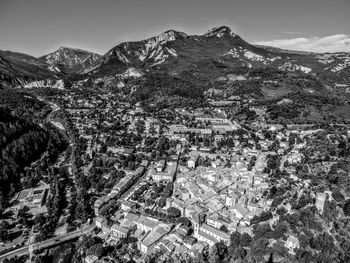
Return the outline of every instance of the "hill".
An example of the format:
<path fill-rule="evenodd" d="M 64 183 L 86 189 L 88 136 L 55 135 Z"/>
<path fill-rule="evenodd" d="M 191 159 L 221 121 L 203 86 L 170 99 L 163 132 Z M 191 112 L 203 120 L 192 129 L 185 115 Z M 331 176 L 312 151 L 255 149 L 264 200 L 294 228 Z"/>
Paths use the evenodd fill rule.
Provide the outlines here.
<path fill-rule="evenodd" d="M 59 49 L 49 54 L 43 56 L 39 58 L 43 63 L 49 64 L 49 69 L 55 72 L 59 72 L 63 71 L 67 73 L 72 73 L 80 71 L 84 68 L 88 67 L 101 56 L 98 54 L 83 50 L 79 49 L 64 47 L 60 47 Z"/>

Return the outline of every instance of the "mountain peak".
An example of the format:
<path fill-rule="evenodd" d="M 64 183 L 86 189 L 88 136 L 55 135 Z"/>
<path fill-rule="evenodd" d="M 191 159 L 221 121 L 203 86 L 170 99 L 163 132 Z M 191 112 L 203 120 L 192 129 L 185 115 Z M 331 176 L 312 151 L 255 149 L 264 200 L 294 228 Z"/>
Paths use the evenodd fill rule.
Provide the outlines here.
<path fill-rule="evenodd" d="M 51 66 L 63 65 L 66 69 L 71 70 L 79 70 L 83 65 L 88 64 L 89 65 L 100 57 L 100 55 L 87 51 L 80 49 L 61 46 L 55 51 L 39 58 L 42 62 L 43 61 Z"/>
<path fill-rule="evenodd" d="M 235 38 L 236 34 L 232 32 L 231 28 L 230 28 L 226 26 L 219 26 L 211 29 L 204 34 L 203 35 L 203 36 L 208 37 L 216 36 L 217 37 L 222 37 L 226 35 L 229 35 Z"/>
<path fill-rule="evenodd" d="M 55 51 L 51 53 L 60 52 L 77 52 L 92 53 L 92 52 L 77 48 L 68 47 L 64 46 L 59 47 L 56 51 Z"/>
<path fill-rule="evenodd" d="M 56 51 L 57 52 L 61 52 L 70 51 L 79 50 L 79 49 L 68 47 L 63 46 L 59 47 Z"/>
<path fill-rule="evenodd" d="M 59 50 L 68 50 L 69 48 L 69 50 L 73 49 L 73 48 L 62 46 L 57 49 Z"/>
<path fill-rule="evenodd" d="M 159 35 L 157 38 L 163 42 L 173 41 L 177 39 L 188 38 L 188 35 L 182 32 L 177 31 L 173 30 L 168 30 Z"/>

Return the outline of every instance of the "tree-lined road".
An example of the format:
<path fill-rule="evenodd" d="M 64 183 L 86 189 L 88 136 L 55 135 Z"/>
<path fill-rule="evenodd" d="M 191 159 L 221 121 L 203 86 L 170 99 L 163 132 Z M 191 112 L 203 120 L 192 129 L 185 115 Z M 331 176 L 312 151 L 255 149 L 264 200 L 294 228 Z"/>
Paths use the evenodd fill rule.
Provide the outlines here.
<path fill-rule="evenodd" d="M 47 248 L 55 246 L 67 241 L 77 238 L 92 231 L 95 226 L 95 224 L 93 220 L 92 224 L 83 229 L 68 233 L 64 235 L 56 237 L 43 241 L 39 243 L 33 244 L 33 251 Z M 29 245 L 27 245 L 14 250 L 13 250 L 2 255 L 0 255 L 0 259 L 1 263 L 4 259 L 8 258 L 11 258 L 15 256 L 22 256 L 28 254 L 29 254 Z"/>

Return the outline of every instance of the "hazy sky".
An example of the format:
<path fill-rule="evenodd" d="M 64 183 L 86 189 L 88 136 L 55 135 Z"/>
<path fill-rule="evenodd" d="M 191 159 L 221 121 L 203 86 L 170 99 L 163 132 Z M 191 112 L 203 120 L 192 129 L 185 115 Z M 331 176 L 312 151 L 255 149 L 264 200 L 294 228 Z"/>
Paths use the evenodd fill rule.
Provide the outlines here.
<path fill-rule="evenodd" d="M 296 49 L 316 51 L 350 51 L 350 0 L 196 0 L 55 0 L 0 0 L 0 49 L 22 52 L 36 56 L 40 56 L 53 51 L 62 46 L 75 47 L 85 49 L 102 54 L 122 41 L 139 40 L 159 34 L 169 29 L 174 29 L 190 34 L 200 34 L 215 26 L 226 25 L 243 38 L 250 42 L 272 45 L 290 49 Z"/>

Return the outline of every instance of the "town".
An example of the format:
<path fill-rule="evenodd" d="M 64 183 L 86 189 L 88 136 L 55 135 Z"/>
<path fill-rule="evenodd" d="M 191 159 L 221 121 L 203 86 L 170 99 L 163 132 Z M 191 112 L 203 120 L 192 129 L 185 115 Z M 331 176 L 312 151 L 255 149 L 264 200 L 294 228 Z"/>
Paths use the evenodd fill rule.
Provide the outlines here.
<path fill-rule="evenodd" d="M 324 132 L 323 128 L 306 125 L 284 126 L 280 125 L 255 123 L 249 126 L 241 124 L 229 115 L 228 106 L 247 103 L 245 98 L 212 102 L 208 107 L 192 109 L 178 108 L 173 112 L 167 109 L 154 113 L 145 112 L 139 103 L 134 105 L 123 100 L 123 96 L 105 92 L 86 94 L 78 91 L 60 92 L 54 96 L 40 95 L 38 99 L 46 102 L 53 108 L 48 120 L 54 127 L 68 136 L 70 143 L 67 151 L 60 155 L 54 165 L 61 176 L 59 180 L 46 176 L 36 186 L 22 190 L 14 198 L 5 213 L 11 215 L 8 220 L 1 221 L 3 226 L 15 224 L 15 228 L 8 235 L 15 235 L 11 243 L 2 244 L 4 256 L 21 246 L 27 246 L 30 257 L 46 248 L 45 241 L 49 237 L 56 241 L 76 238 L 76 231 L 87 231 L 81 247 L 80 260 L 88 263 L 101 262 L 119 262 L 120 258 L 144 262 L 153 257 L 159 260 L 171 260 L 175 262 L 183 262 L 191 258 L 197 258 L 219 244 L 231 247 L 235 236 L 240 239 L 242 244 L 232 249 L 236 258 L 243 257 L 247 252 L 247 247 L 261 231 L 269 231 L 274 240 L 270 239 L 269 246 L 283 247 L 284 255 L 295 255 L 302 241 L 278 219 L 295 210 L 301 199 L 306 207 L 315 202 L 317 213 L 322 214 L 339 192 L 316 184 L 310 179 L 298 177 L 296 170 L 305 160 L 309 142 Z M 55 228 L 48 228 L 51 219 L 44 215 L 57 208 L 54 201 L 58 198 L 64 200 L 65 205 L 60 211 Z M 320 168 L 309 163 L 308 170 L 315 173 L 320 169 L 330 169 L 333 161 L 327 160 Z M 327 133 L 326 137 L 329 142 L 342 139 L 339 135 Z M 96 245 L 94 251 L 84 246 L 88 240 Z M 111 253 L 106 253 L 109 247 L 119 248 Z M 262 111 L 255 107 L 256 112 Z"/>

